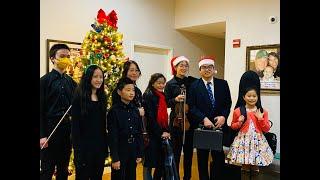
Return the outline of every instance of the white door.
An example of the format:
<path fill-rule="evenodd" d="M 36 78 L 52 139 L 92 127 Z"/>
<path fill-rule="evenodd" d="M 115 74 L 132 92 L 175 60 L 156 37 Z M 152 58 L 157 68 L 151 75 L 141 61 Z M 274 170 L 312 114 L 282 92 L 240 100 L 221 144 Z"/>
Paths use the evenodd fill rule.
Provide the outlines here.
<path fill-rule="evenodd" d="M 161 48 L 158 48 L 146 46 L 134 45 L 134 51 L 132 57 L 133 60 L 137 62 L 141 71 L 141 75 L 137 82 L 137 85 L 143 93 L 147 87 L 149 81 L 152 74 L 157 73 L 161 73 L 165 76 L 167 80 L 171 79 L 172 77 L 170 74 L 170 64 L 171 54 L 170 50 Z"/>

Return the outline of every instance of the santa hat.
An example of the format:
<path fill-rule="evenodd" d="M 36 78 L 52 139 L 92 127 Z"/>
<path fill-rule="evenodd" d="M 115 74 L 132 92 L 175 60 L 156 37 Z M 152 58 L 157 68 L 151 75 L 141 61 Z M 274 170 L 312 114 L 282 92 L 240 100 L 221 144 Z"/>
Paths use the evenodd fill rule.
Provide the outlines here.
<path fill-rule="evenodd" d="M 214 67 L 214 58 L 210 57 L 201 57 L 201 59 L 199 61 L 199 69 L 202 65 L 206 64 L 209 65 L 213 65 Z"/>
<path fill-rule="evenodd" d="M 175 75 L 176 73 L 176 71 L 174 67 L 178 64 L 183 61 L 187 61 L 188 65 L 189 64 L 189 60 L 184 56 L 177 56 L 171 59 L 171 64 L 172 74 Z"/>

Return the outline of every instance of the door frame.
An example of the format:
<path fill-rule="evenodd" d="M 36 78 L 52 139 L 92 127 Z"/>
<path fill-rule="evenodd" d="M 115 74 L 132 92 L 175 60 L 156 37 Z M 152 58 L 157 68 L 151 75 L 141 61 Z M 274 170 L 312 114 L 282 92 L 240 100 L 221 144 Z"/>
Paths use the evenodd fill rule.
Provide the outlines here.
<path fill-rule="evenodd" d="M 156 49 L 160 50 L 167 51 L 166 55 L 168 58 L 168 60 L 171 60 L 173 56 L 173 48 L 168 46 L 158 44 L 142 42 L 140 41 L 131 41 L 130 52 L 130 57 L 134 57 L 135 49 L 135 47 L 138 47 L 148 49 Z M 171 79 L 172 76 L 171 71 L 171 66 L 170 61 L 166 61 L 168 62 L 165 62 L 165 72 L 163 72 L 163 74 L 167 79 Z"/>

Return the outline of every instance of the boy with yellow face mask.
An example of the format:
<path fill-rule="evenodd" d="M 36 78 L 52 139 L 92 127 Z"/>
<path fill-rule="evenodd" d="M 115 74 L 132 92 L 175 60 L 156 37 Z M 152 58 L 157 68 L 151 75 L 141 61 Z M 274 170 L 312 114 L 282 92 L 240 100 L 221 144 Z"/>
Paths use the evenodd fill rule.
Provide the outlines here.
<path fill-rule="evenodd" d="M 70 116 L 68 112 L 51 137 L 49 142 L 47 138 L 57 125 L 60 120 L 66 112 L 71 104 L 74 90 L 78 84 L 66 73 L 66 68 L 71 64 L 70 57 L 70 50 L 68 46 L 64 44 L 54 44 L 50 50 L 50 59 L 54 66 L 50 72 L 40 78 L 40 148 L 44 147 L 40 152 L 41 168 L 40 175 L 40 179 L 51 179 L 57 165 L 57 172 L 56 179 L 68 180 L 68 168 L 71 151 L 71 144 L 70 140 L 71 128 Z"/>
<path fill-rule="evenodd" d="M 72 63 L 70 59 L 70 50 L 68 49 L 60 49 L 56 51 L 55 52 L 55 56 L 50 57 L 51 60 L 54 65 L 54 69 L 55 69 L 61 73 L 63 73 L 66 69 L 68 66 L 72 65 Z"/>

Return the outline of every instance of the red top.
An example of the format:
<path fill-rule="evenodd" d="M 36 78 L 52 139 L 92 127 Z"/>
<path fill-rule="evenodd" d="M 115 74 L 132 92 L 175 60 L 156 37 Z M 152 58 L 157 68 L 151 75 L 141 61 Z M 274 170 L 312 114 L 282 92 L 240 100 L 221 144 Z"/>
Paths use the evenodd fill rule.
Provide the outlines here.
<path fill-rule="evenodd" d="M 231 128 L 235 130 L 240 128 L 241 127 L 240 132 L 246 133 L 248 131 L 249 127 L 249 120 L 250 118 L 253 122 L 256 132 L 260 133 L 263 132 L 267 132 L 270 130 L 270 126 L 269 122 L 268 113 L 264 108 L 264 112 L 263 117 L 260 121 L 255 115 L 254 112 L 248 112 L 247 110 L 247 118 L 243 125 L 238 119 L 241 115 L 240 109 L 239 107 L 235 109 L 233 113 L 233 118 L 231 124 Z M 242 127 L 240 126 L 242 125 Z"/>

